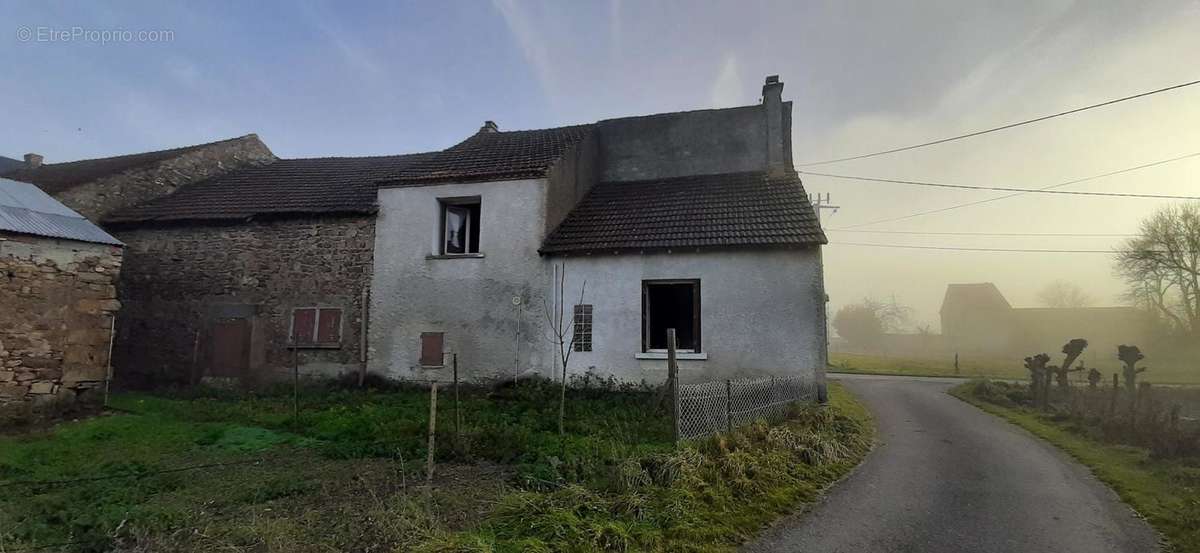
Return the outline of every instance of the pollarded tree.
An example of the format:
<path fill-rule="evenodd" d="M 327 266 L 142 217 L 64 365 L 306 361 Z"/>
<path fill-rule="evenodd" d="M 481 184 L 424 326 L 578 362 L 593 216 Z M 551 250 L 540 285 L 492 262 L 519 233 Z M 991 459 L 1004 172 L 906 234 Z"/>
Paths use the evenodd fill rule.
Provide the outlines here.
<path fill-rule="evenodd" d="M 1136 392 L 1137 388 L 1136 378 L 1138 374 L 1145 371 L 1146 367 L 1136 367 L 1137 362 L 1141 361 L 1145 357 L 1137 346 L 1132 346 L 1120 345 L 1118 348 L 1118 359 L 1124 364 L 1123 371 L 1123 376 L 1127 390 L 1131 396 Z"/>

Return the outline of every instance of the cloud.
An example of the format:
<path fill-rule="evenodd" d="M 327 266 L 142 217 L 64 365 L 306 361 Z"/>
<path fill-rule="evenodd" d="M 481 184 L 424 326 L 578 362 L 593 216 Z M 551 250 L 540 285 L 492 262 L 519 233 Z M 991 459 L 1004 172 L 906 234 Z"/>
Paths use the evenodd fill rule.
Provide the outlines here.
<path fill-rule="evenodd" d="M 622 9 L 622 0 L 610 0 L 609 7 L 609 38 L 610 54 L 613 60 L 619 57 L 621 53 L 623 42 Z"/>
<path fill-rule="evenodd" d="M 189 89 L 196 89 L 202 82 L 202 77 L 200 67 L 190 59 L 179 57 L 172 57 L 166 61 L 166 72 L 176 84 Z"/>
<path fill-rule="evenodd" d="M 552 101 L 557 96 L 553 93 L 557 90 L 554 72 L 550 60 L 548 45 L 532 15 L 514 0 L 492 0 L 493 5 L 503 18 L 510 32 L 516 40 L 526 61 L 532 68 L 538 80 L 544 94 Z"/>
<path fill-rule="evenodd" d="M 333 14 L 325 13 L 319 13 L 311 5 L 305 4 L 301 12 L 307 20 L 322 36 L 356 73 L 372 77 L 386 76 L 386 67 L 371 48 L 352 38 L 355 34 L 333 23 L 336 18 Z"/>
<path fill-rule="evenodd" d="M 740 75 L 739 64 L 736 55 L 728 52 L 724 58 L 716 78 L 713 83 L 710 95 L 711 106 L 715 108 L 736 106 L 743 103 L 744 83 Z"/>

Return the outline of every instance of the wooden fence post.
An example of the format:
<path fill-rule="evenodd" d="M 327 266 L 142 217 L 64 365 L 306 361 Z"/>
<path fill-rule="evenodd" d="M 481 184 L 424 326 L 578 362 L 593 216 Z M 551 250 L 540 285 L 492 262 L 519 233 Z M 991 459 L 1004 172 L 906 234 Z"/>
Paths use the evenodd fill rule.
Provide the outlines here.
<path fill-rule="evenodd" d="M 115 331 L 116 313 L 112 313 L 110 323 L 110 333 L 109 340 L 106 363 L 106 369 L 104 385 L 103 407 L 107 408 L 109 404 L 109 400 L 110 384 L 112 379 L 113 373 L 112 357 L 115 335 Z"/>
<path fill-rule="evenodd" d="M 453 390 L 454 394 L 454 411 L 455 421 L 454 430 L 455 436 L 454 438 L 456 447 L 459 444 L 461 420 L 460 410 L 459 387 L 459 379 L 458 370 L 457 353 L 453 353 L 452 356 L 454 386 Z"/>
<path fill-rule="evenodd" d="M 427 472 L 426 477 L 427 483 L 431 484 L 433 479 L 434 471 L 435 443 L 436 420 L 437 408 L 437 382 L 433 382 L 431 386 L 430 397 L 430 405 L 427 452 Z"/>
<path fill-rule="evenodd" d="M 1113 382 L 1112 393 L 1110 399 L 1108 413 L 1109 418 L 1112 418 L 1116 416 L 1116 407 L 1118 402 L 1119 388 L 1119 380 L 1118 376 L 1115 372 L 1113 375 Z"/>
<path fill-rule="evenodd" d="M 680 438 L 680 427 L 679 396 L 678 373 L 676 354 L 677 345 L 676 340 L 676 331 L 673 327 L 666 330 L 667 336 L 667 357 L 668 379 L 671 394 L 673 425 L 673 437 L 675 442 L 678 443 Z"/>

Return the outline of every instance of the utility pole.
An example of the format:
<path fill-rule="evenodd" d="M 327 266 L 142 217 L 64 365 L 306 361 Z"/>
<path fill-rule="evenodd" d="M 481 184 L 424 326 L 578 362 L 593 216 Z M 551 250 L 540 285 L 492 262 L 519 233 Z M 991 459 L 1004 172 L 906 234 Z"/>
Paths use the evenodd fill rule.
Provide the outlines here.
<path fill-rule="evenodd" d="M 840 206 L 831 204 L 831 197 L 830 193 L 825 193 L 823 198 L 821 193 L 811 194 L 810 192 L 809 197 L 810 202 L 813 206 L 818 220 L 818 225 L 823 227 L 822 218 L 822 210 L 831 210 L 831 216 L 839 210 Z"/>

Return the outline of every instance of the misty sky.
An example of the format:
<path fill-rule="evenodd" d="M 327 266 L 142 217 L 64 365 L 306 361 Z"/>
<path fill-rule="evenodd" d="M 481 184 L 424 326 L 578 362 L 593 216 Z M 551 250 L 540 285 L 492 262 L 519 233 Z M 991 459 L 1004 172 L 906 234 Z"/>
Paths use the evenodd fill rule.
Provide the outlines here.
<path fill-rule="evenodd" d="M 1200 78 L 1200 1 L 1124 2 L 784 2 L 716 3 L 702 10 L 697 2 L 449 2 L 319 3 L 0 2 L 0 55 L 6 75 L 0 90 L 4 119 L 0 156 L 39 152 L 52 162 L 183 146 L 255 132 L 281 157 L 390 154 L 445 148 L 474 132 L 486 118 L 506 129 L 547 127 L 627 115 L 757 103 L 764 75 L 779 74 L 794 105 L 794 157 L 799 162 L 846 156 L 975 130 Z M 823 172 L 1001 186 L 1037 187 L 1200 151 L 1200 90 L 1198 86 L 1013 130 L 906 153 L 811 168 Z M 937 326 L 937 309 L 948 282 L 994 281 L 1016 306 L 1034 305 L 1036 290 L 1056 278 L 1079 282 L 1103 304 L 1116 304 L 1122 287 L 1106 254 L 975 253 L 850 246 L 845 242 L 1006 248 L 1113 249 L 1120 243 L 1117 237 L 967 237 L 832 232 L 825 254 L 828 289 L 835 307 L 867 297 L 895 297 L 917 309 L 916 320 Z M 1027 195 L 968 208 L 861 228 L 890 231 L 1128 233 L 1163 201 Z M 842 210 L 824 222 L 834 229 L 1000 195 L 992 192 L 934 190 L 806 176 L 809 192 L 829 193 Z M 1200 158 L 1068 187 L 1075 190 L 1200 195 Z M 21 28 L 172 30 L 168 43 L 21 42 Z"/>

